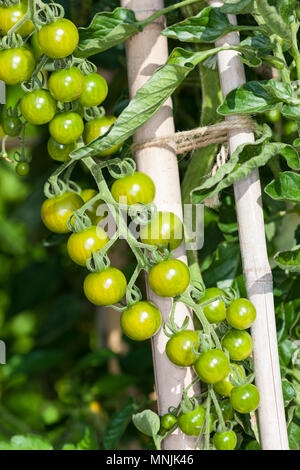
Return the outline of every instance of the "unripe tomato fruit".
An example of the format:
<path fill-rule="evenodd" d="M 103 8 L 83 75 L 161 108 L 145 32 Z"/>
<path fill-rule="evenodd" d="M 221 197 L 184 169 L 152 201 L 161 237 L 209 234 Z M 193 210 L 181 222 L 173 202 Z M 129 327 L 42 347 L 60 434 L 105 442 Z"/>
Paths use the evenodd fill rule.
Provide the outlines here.
<path fill-rule="evenodd" d="M 234 450 L 236 446 L 237 442 L 237 437 L 234 431 L 230 430 L 230 431 L 223 432 L 219 432 L 215 433 L 213 437 L 213 441 L 214 445 L 217 450 Z"/>
<path fill-rule="evenodd" d="M 187 435 L 194 436 L 199 435 L 201 431 L 205 421 L 205 417 L 206 413 L 205 408 L 200 404 L 196 409 L 187 413 L 181 412 L 177 419 L 178 425 L 182 432 Z"/>
<path fill-rule="evenodd" d="M 296 121 L 290 120 L 289 120 L 285 122 L 283 128 L 283 135 L 286 137 L 292 137 L 297 134 L 298 130 L 298 126 Z"/>
<path fill-rule="evenodd" d="M 141 241 L 146 244 L 153 245 L 161 245 L 171 250 L 176 249 L 181 243 L 183 239 L 183 226 L 181 220 L 174 213 L 168 212 L 162 212 L 158 211 L 154 216 L 147 224 L 141 228 L 140 237 Z"/>
<path fill-rule="evenodd" d="M 126 336 L 135 341 L 143 341 L 148 339 L 157 333 L 161 325 L 162 320 L 160 312 L 156 305 L 148 301 L 141 301 L 132 305 L 122 312 L 120 322 L 122 330 Z"/>
<path fill-rule="evenodd" d="M 56 111 L 56 103 L 51 95 L 48 90 L 38 89 L 25 94 L 21 100 L 20 105 L 20 109 L 23 116 L 26 120 L 32 124 L 36 125 L 40 125 L 45 124 L 51 121 L 55 115 Z"/>
<path fill-rule="evenodd" d="M 85 144 L 88 144 L 99 137 L 105 134 L 109 129 L 116 119 L 116 117 L 112 116 L 105 116 L 88 121 L 85 125 L 83 136 L 83 141 L 84 139 Z M 106 157 L 116 152 L 123 144 L 118 144 L 105 151 L 101 152 L 96 155 L 98 157 Z"/>
<path fill-rule="evenodd" d="M 21 121 L 17 116 L 5 116 L 5 117 L 2 124 L 3 130 L 6 135 L 13 136 L 18 136 L 20 132 L 22 122 Z"/>
<path fill-rule="evenodd" d="M 203 307 L 203 312 L 209 322 L 217 324 L 225 320 L 226 316 L 226 307 L 224 303 L 221 299 L 216 299 L 209 304 Z M 221 295 L 224 295 L 224 291 L 218 288 L 213 287 L 206 289 L 204 294 L 199 301 L 199 305 Z"/>
<path fill-rule="evenodd" d="M 84 80 L 84 76 L 82 72 L 77 68 L 73 66 L 69 69 L 65 69 L 53 72 L 50 76 L 48 83 L 49 90 L 53 97 L 57 100 L 63 102 L 71 102 L 79 98 L 83 90 Z"/>
<path fill-rule="evenodd" d="M 97 201 L 90 206 L 85 210 L 85 214 L 89 217 L 93 225 L 96 225 L 106 216 L 107 212 L 107 206 L 103 200 L 99 199 Z M 93 198 L 98 194 L 96 190 L 94 189 L 86 189 L 81 192 L 81 197 L 85 203 L 92 199 Z M 100 215 L 99 213 L 100 211 L 101 213 Z M 98 211 L 98 215 L 97 214 Z"/>
<path fill-rule="evenodd" d="M 65 144 L 69 144 L 74 142 L 82 135 L 84 127 L 83 120 L 77 113 L 70 111 L 59 113 L 53 118 L 49 125 L 49 129 L 50 133 L 55 140 L 60 143 Z"/>
<path fill-rule="evenodd" d="M 122 178 L 116 180 L 113 184 L 111 188 L 111 192 L 113 197 L 117 202 L 121 202 L 121 197 L 123 200 L 122 202 L 128 205 L 131 205 L 139 203 L 144 204 L 148 204 L 152 202 L 155 196 L 155 188 L 154 184 L 152 180 L 149 176 L 144 173 L 136 171 L 133 175 L 129 175 Z"/>
<path fill-rule="evenodd" d="M 227 322 L 234 328 L 238 330 L 244 330 L 250 327 L 256 318 L 256 310 L 253 304 L 247 299 L 240 298 L 233 301 L 228 308 L 226 314 Z"/>
<path fill-rule="evenodd" d="M 203 382 L 213 384 L 218 382 L 225 378 L 228 373 L 230 369 L 229 361 L 226 355 L 222 350 L 218 349 L 210 349 L 210 350 L 203 352 L 198 358 L 194 365 L 194 368 L 197 374 Z"/>
<path fill-rule="evenodd" d="M 221 381 L 214 384 L 214 388 L 216 392 L 225 397 L 229 397 L 234 386 L 231 382 L 230 379 L 232 378 L 237 381 L 238 379 L 237 371 L 230 366 L 230 370 L 228 374 Z M 243 367 L 237 364 L 233 364 L 238 370 L 238 371 L 241 376 L 241 378 L 245 378 L 246 376 L 245 371 Z"/>
<path fill-rule="evenodd" d="M 28 6 L 28 1 L 22 1 L 16 5 L 8 6 L 0 6 L 0 35 L 5 36 L 12 27 L 26 14 Z M 22 36 L 20 37 L 25 37 L 30 34 L 34 30 L 34 26 L 31 20 L 27 20 L 14 32 Z"/>
<path fill-rule="evenodd" d="M 170 259 L 161 262 L 151 268 L 148 280 L 151 288 L 155 294 L 164 297 L 174 297 L 184 292 L 188 286 L 190 281 L 190 273 L 188 268 L 185 263 L 177 259 Z"/>
<path fill-rule="evenodd" d="M 49 57 L 55 59 L 64 58 L 73 53 L 79 42 L 79 34 L 77 28 L 69 19 L 62 18 L 51 23 L 47 24 L 41 28 L 38 34 L 38 39 L 41 50 Z"/>
<path fill-rule="evenodd" d="M 66 192 L 61 195 L 48 199 L 42 204 L 41 213 L 41 217 L 44 224 L 49 230 L 55 233 L 66 233 L 70 231 L 68 224 L 69 219 L 72 215 L 74 211 L 80 208 L 83 204 L 81 197 L 77 194 L 73 192 Z"/>
<path fill-rule="evenodd" d="M 187 367 L 193 365 L 197 359 L 198 356 L 193 352 L 193 346 L 196 351 L 199 346 L 199 337 L 198 333 L 192 330 L 185 330 L 177 333 L 171 337 L 168 341 L 166 345 L 166 353 L 170 361 L 176 365 L 182 367 Z"/>
<path fill-rule="evenodd" d="M 25 176 L 29 174 L 30 169 L 30 165 L 26 162 L 18 162 L 16 166 L 16 171 L 19 176 Z"/>
<path fill-rule="evenodd" d="M 228 331 L 225 335 L 222 340 L 222 347 L 228 351 L 231 360 L 238 361 L 243 361 L 251 355 L 253 347 L 252 339 L 248 332 L 244 331 L 234 330 L 234 329 Z"/>
<path fill-rule="evenodd" d="M 89 301 L 98 306 L 105 306 L 115 304 L 121 300 L 125 294 L 127 286 L 127 282 L 123 273 L 115 267 L 109 267 L 102 271 L 91 273 L 86 276 L 83 287 L 85 295 Z"/>
<path fill-rule="evenodd" d="M 109 239 L 106 233 L 101 227 L 92 226 L 80 231 L 82 232 L 72 233 L 70 236 L 67 243 L 67 250 L 70 257 L 74 262 L 82 266 L 86 266 L 86 261 L 90 258 L 92 253 L 103 248 L 109 240 Z"/>
<path fill-rule="evenodd" d="M 257 387 L 252 384 L 245 384 L 247 385 L 242 385 L 233 389 L 231 393 L 230 400 L 231 404 L 234 409 L 240 413 L 245 414 L 249 413 L 257 409 L 260 400 L 260 396 Z"/>
<path fill-rule="evenodd" d="M 167 413 L 161 417 L 161 427 L 167 431 L 171 429 L 177 422 L 177 418 L 171 413 Z"/>
<path fill-rule="evenodd" d="M 4 49 L 0 50 L 0 80 L 4 81 L 6 85 L 14 85 L 19 84 L 30 79 L 35 68 L 35 60 L 33 55 L 31 51 L 25 47 L 17 47 L 19 48 Z"/>
<path fill-rule="evenodd" d="M 79 102 L 82 106 L 87 107 L 99 106 L 105 99 L 108 93 L 108 88 L 106 80 L 100 74 L 96 73 L 91 73 L 84 76 L 83 91 L 79 99 Z"/>
<path fill-rule="evenodd" d="M 281 114 L 279 110 L 280 109 L 275 108 L 266 112 L 265 113 L 266 118 L 270 123 L 274 123 L 278 122 L 281 118 Z"/>
<path fill-rule="evenodd" d="M 75 151 L 76 145 L 74 142 L 69 144 L 62 144 L 58 142 L 51 136 L 48 141 L 47 145 L 47 149 L 49 154 L 51 158 L 57 161 L 64 162 L 70 159 L 69 155 L 74 149 Z"/>

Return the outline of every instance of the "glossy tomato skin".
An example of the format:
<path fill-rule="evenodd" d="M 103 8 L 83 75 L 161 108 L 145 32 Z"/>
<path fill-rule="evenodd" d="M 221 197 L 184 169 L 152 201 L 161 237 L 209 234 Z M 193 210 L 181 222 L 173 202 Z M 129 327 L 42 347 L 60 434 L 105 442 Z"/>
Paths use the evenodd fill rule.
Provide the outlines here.
<path fill-rule="evenodd" d="M 38 34 L 38 40 L 41 50 L 49 57 L 55 59 L 64 58 L 73 53 L 79 42 L 79 34 L 77 28 L 69 19 L 62 18 L 51 23 L 47 24 L 41 28 Z"/>
<path fill-rule="evenodd" d="M 153 200 L 155 196 L 155 188 L 154 184 L 152 180 L 149 176 L 144 173 L 136 171 L 133 175 L 129 175 L 122 178 L 116 180 L 113 184 L 111 188 L 111 192 L 114 199 L 118 202 L 122 202 L 128 205 L 131 205 L 139 203 L 144 204 L 150 204 Z"/>
<path fill-rule="evenodd" d="M 86 276 L 83 287 L 85 295 L 90 302 L 99 306 L 105 306 L 114 304 L 120 301 L 125 294 L 127 286 L 127 282 L 123 273 L 115 267 L 109 267 L 100 272 L 91 273 Z"/>
<path fill-rule="evenodd" d="M 76 144 L 74 142 L 69 144 L 61 144 L 59 143 L 51 136 L 48 141 L 47 145 L 47 149 L 49 154 L 51 158 L 57 161 L 64 162 L 70 159 L 69 154 L 76 148 Z"/>
<path fill-rule="evenodd" d="M 96 73 L 92 73 L 85 76 L 83 86 L 83 91 L 79 99 L 79 102 L 82 106 L 87 107 L 99 106 L 105 99 L 108 93 L 108 88 L 106 80 L 100 74 Z"/>
<path fill-rule="evenodd" d="M 101 227 L 92 226 L 87 228 L 80 232 L 72 233 L 69 238 L 67 244 L 67 250 L 70 257 L 75 263 L 82 266 L 86 266 L 86 261 L 90 258 L 92 253 L 103 248 L 109 240 L 109 239 L 106 233 Z"/>
<path fill-rule="evenodd" d="M 72 192 L 66 192 L 61 195 L 48 199 L 42 204 L 41 213 L 41 217 L 44 224 L 49 230 L 55 233 L 68 233 L 70 230 L 68 226 L 68 221 L 71 216 L 75 210 L 79 209 L 83 204 L 81 197 L 77 194 Z"/>
<path fill-rule="evenodd" d="M 157 333 L 161 325 L 162 320 L 160 312 L 156 305 L 148 301 L 140 301 L 128 307 L 122 314 L 120 322 L 122 330 L 126 336 L 135 341 L 143 341 L 148 339 Z"/>
<path fill-rule="evenodd" d="M 251 355 L 253 347 L 252 339 L 248 332 L 236 330 L 233 329 L 228 331 L 225 335 L 222 340 L 222 347 L 228 351 L 231 360 L 237 361 L 241 361 L 247 359 Z"/>
<path fill-rule="evenodd" d="M 167 431 L 171 429 L 177 422 L 177 418 L 171 413 L 167 413 L 161 417 L 161 427 Z"/>
<path fill-rule="evenodd" d="M 53 72 L 50 77 L 48 83 L 49 90 L 52 96 L 57 100 L 63 102 L 71 102 L 78 99 L 83 92 L 84 80 L 84 76 L 82 72 L 78 68 L 74 67 Z"/>
<path fill-rule="evenodd" d="M 199 337 L 198 333 L 192 330 L 185 330 L 177 333 L 168 340 L 166 347 L 166 353 L 170 361 L 176 365 L 182 367 L 187 367 L 193 365 L 196 361 L 198 356 L 193 352 L 193 346 L 196 351 L 199 346 Z"/>
<path fill-rule="evenodd" d="M 252 325 L 256 318 L 256 310 L 253 304 L 248 299 L 240 298 L 233 301 L 228 308 L 226 314 L 227 322 L 234 328 L 238 330 L 244 330 L 248 328 Z"/>
<path fill-rule="evenodd" d="M 22 122 L 21 121 L 17 116 L 5 116 L 5 117 L 2 124 L 4 133 L 7 135 L 12 136 L 18 136 L 20 132 Z"/>
<path fill-rule="evenodd" d="M 28 1 L 21 1 L 20 3 L 8 7 L 6 6 L 0 6 L 0 34 L 5 36 L 12 27 L 22 18 L 23 18 L 27 11 L 28 5 Z M 32 21 L 28 20 L 20 26 L 14 33 L 21 35 L 21 37 L 25 37 L 33 31 L 34 27 Z"/>
<path fill-rule="evenodd" d="M 280 113 L 279 109 L 275 108 L 274 109 L 267 111 L 265 114 L 266 119 L 271 123 L 275 123 L 279 121 L 280 121 L 281 117 L 281 113 Z"/>
<path fill-rule="evenodd" d="M 112 116 L 105 116 L 88 121 L 85 125 L 83 136 L 83 141 L 84 139 L 85 144 L 88 144 L 99 137 L 105 134 L 109 129 L 116 119 L 116 117 Z M 95 156 L 100 157 L 106 157 L 112 154 L 117 152 L 122 145 L 123 144 L 115 145 L 109 149 L 99 153 Z"/>
<path fill-rule="evenodd" d="M 49 125 L 49 130 L 51 135 L 58 143 L 67 144 L 73 143 L 82 135 L 84 127 L 83 120 L 77 113 L 70 111 L 59 113 L 53 118 Z"/>
<path fill-rule="evenodd" d="M 155 294 L 164 297 L 174 297 L 184 292 L 188 286 L 190 281 L 190 273 L 188 268 L 185 263 L 177 259 L 170 259 L 161 262 L 151 268 L 148 280 L 151 288 Z"/>
<path fill-rule="evenodd" d="M 20 109 L 22 114 L 25 119 L 32 124 L 36 125 L 40 125 L 45 124 L 51 121 L 55 115 L 56 111 L 56 102 L 47 90 L 35 90 L 25 94 L 21 100 L 20 105 Z"/>
<path fill-rule="evenodd" d="M 225 376 L 223 380 L 214 384 L 214 388 L 216 392 L 225 397 L 229 397 L 234 386 L 231 382 L 230 379 L 232 378 L 237 381 L 238 380 L 238 376 L 235 369 L 233 369 L 230 365 L 230 370 L 228 374 Z M 241 378 L 245 378 L 246 376 L 245 371 L 243 367 L 237 364 L 233 364 L 238 371 L 241 376 Z"/>
<path fill-rule="evenodd" d="M 203 352 L 198 358 L 194 365 L 194 368 L 197 374 L 203 382 L 213 384 L 218 382 L 222 380 L 228 373 L 230 369 L 229 361 L 226 355 L 222 350 L 218 349 L 210 349 L 210 350 Z"/>
<path fill-rule="evenodd" d="M 219 432 L 215 433 L 213 437 L 213 441 L 214 445 L 217 450 L 234 450 L 236 446 L 237 442 L 237 437 L 234 431 L 230 430 L 230 431 L 223 432 Z"/>
<path fill-rule="evenodd" d="M 221 299 L 216 299 L 209 304 L 203 307 L 203 311 L 205 315 L 209 322 L 217 324 L 225 320 L 226 316 L 226 307 L 224 303 Z M 204 294 L 199 301 L 199 304 L 206 302 L 214 298 L 225 294 L 223 290 L 215 287 L 206 289 Z"/>
<path fill-rule="evenodd" d="M 147 224 L 141 228 L 140 236 L 142 243 L 153 245 L 161 245 L 171 250 L 176 249 L 181 243 L 183 239 L 183 226 L 181 220 L 174 213 L 168 212 L 164 212 L 158 211 L 154 216 Z"/>
<path fill-rule="evenodd" d="M 204 407 L 200 404 L 196 409 L 187 413 L 181 412 L 178 418 L 178 425 L 182 432 L 187 435 L 191 436 L 195 436 L 199 435 L 204 424 L 205 420 L 205 416 L 206 412 Z"/>
<path fill-rule="evenodd" d="M 18 162 L 16 166 L 16 171 L 19 176 L 27 176 L 29 173 L 30 169 L 30 165 L 26 162 Z"/>
<path fill-rule="evenodd" d="M 256 386 L 252 384 L 245 384 L 247 385 L 242 385 L 233 389 L 231 393 L 230 400 L 231 404 L 234 409 L 240 413 L 245 414 L 249 413 L 257 409 L 259 404 L 260 398 L 259 392 Z"/>
<path fill-rule="evenodd" d="M 99 199 L 85 210 L 85 213 L 90 219 L 93 225 L 96 225 L 106 216 L 107 212 L 107 206 L 103 200 Z M 94 189 L 86 189 L 81 192 L 81 197 L 85 203 L 89 201 L 97 195 L 99 193 Z"/>
<path fill-rule="evenodd" d="M 14 85 L 19 84 L 30 79 L 35 68 L 35 60 L 33 55 L 31 51 L 25 47 L 17 47 L 19 48 L 6 49 L 0 50 L 0 80 L 4 81 L 8 85 Z"/>

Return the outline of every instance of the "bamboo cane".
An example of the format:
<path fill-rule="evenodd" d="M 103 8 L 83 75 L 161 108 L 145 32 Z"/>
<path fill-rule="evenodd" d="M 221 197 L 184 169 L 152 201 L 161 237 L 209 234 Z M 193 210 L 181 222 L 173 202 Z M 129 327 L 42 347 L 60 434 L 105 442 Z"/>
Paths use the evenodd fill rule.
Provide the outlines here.
<path fill-rule="evenodd" d="M 263 450 L 285 450 L 289 448 L 287 434 L 279 362 L 274 309 L 272 274 L 268 259 L 265 236 L 263 212 L 261 198 L 261 188 L 258 170 L 255 170 L 247 177 L 235 183 L 234 188 L 244 277 L 249 298 L 254 304 L 257 310 L 257 318 L 251 330 L 254 346 L 254 363 L 256 375 L 256 383 L 260 392 L 260 404 L 258 412 L 261 442 Z M 243 65 L 235 51 L 223 51 L 218 54 L 218 64 L 221 86 L 224 98 L 232 90 L 244 84 L 246 80 Z M 254 142 L 254 134 L 246 130 L 229 132 L 229 143 L 231 155 L 240 144 Z M 217 41 L 216 45 L 231 44 L 239 44 L 239 34 L 231 33 Z M 219 7 L 224 3 L 218 0 L 209 1 L 210 6 Z M 236 18 L 233 14 L 228 16 L 232 24 L 236 24 Z"/>
<path fill-rule="evenodd" d="M 135 159 L 139 170 L 149 175 L 154 181 L 156 189 L 155 203 L 159 210 L 169 211 L 173 212 L 182 219 L 182 208 L 177 158 L 175 153 L 172 149 L 158 146 L 140 150 L 135 153 Z M 160 18 L 145 28 L 143 32 L 139 33 L 127 41 L 126 45 L 127 65 L 130 95 L 131 97 L 135 96 L 136 92 L 149 78 L 157 68 L 165 63 L 168 57 L 167 39 L 159 34 L 165 26 L 163 18 Z M 176 367 L 169 361 L 165 353 L 167 339 L 162 330 L 153 338 L 152 346 L 158 409 L 160 414 L 166 413 L 171 405 L 178 406 L 183 390 L 193 379 L 192 369 Z M 134 143 L 141 143 L 155 137 L 162 137 L 174 133 L 174 125 L 171 98 L 164 105 L 134 136 Z M 135 11 L 137 19 L 143 20 L 158 10 L 163 9 L 163 0 L 121 0 L 121 5 Z M 162 442 L 165 450 L 193 449 L 196 439 L 186 436 L 178 430 Z M 157 304 L 163 316 L 163 320 L 167 320 L 171 309 L 171 301 L 157 296 L 147 287 L 148 298 Z M 181 304 L 176 308 L 175 317 L 180 326 L 185 317 L 191 315 L 185 305 Z M 175 256 L 186 262 L 185 249 L 181 246 L 175 252 Z M 193 328 L 191 320 L 188 328 Z"/>

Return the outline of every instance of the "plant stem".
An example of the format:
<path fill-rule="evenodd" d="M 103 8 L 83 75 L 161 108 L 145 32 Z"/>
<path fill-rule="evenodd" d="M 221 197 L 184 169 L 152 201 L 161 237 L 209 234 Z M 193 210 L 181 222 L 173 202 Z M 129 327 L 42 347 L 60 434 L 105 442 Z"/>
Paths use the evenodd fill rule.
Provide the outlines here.
<path fill-rule="evenodd" d="M 297 35 L 299 27 L 298 21 L 295 21 L 291 23 L 291 27 L 292 41 L 291 52 L 295 62 L 297 72 L 297 76 L 299 82 L 300 80 L 300 57 L 298 45 L 298 40 Z"/>
<path fill-rule="evenodd" d="M 174 5 L 172 5 L 156 12 L 155 13 L 144 20 L 139 22 L 139 24 L 143 27 L 147 26 L 149 24 L 161 16 L 162 16 L 170 12 L 188 5 L 198 2 L 200 0 L 185 0 L 183 1 L 178 3 Z"/>
<path fill-rule="evenodd" d="M 209 386 L 209 393 L 213 401 L 221 428 L 221 431 L 224 432 L 226 431 L 226 427 L 222 412 L 217 398 L 212 386 Z"/>

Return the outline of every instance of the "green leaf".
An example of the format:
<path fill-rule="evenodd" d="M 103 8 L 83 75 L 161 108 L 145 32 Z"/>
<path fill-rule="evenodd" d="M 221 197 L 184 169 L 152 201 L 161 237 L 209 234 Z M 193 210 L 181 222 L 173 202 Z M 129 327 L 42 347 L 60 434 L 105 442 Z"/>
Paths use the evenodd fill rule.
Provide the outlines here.
<path fill-rule="evenodd" d="M 266 81 L 250 81 L 243 86 L 231 91 L 226 97 L 224 101 L 217 110 L 219 114 L 224 115 L 245 114 L 262 113 L 273 108 L 280 100 L 270 93 L 266 89 L 263 85 L 269 83 Z"/>
<path fill-rule="evenodd" d="M 224 242 L 219 244 L 211 265 L 205 270 L 202 273 L 205 285 L 209 287 L 217 285 L 220 288 L 231 287 L 234 280 L 237 274 L 240 263 L 240 251 L 239 246 L 235 243 Z"/>
<path fill-rule="evenodd" d="M 93 368 L 98 367 L 106 363 L 110 359 L 115 356 L 117 355 L 111 351 L 107 349 L 100 349 L 100 350 L 90 353 L 81 358 L 79 362 L 77 364 L 72 370 L 72 374 L 77 374 L 82 371 L 84 371 L 89 368 Z"/>
<path fill-rule="evenodd" d="M 296 392 L 293 386 L 293 384 L 286 379 L 283 379 L 282 381 L 282 385 L 283 395 L 285 406 L 287 406 L 296 396 Z"/>
<path fill-rule="evenodd" d="M 224 0 L 224 4 L 221 8 L 222 12 L 228 14 L 244 14 L 253 12 L 254 4 L 254 0 Z"/>
<path fill-rule="evenodd" d="M 268 36 L 264 34 L 257 34 L 254 36 L 248 36 L 248 37 L 239 43 L 241 47 L 245 46 L 249 46 L 253 48 L 259 52 L 261 56 L 266 56 L 271 53 L 274 49 L 275 47 Z"/>
<path fill-rule="evenodd" d="M 20 435 L 16 435 L 11 438 L 10 443 L 5 442 L 1 441 L 0 444 L 0 450 L 53 450 L 52 446 L 48 440 L 40 436 L 30 434 L 26 436 Z"/>
<path fill-rule="evenodd" d="M 83 28 L 79 28 L 79 43 L 75 53 L 76 56 L 83 57 L 87 57 L 102 52 L 123 42 L 142 29 L 136 19 L 133 11 L 125 8 L 117 8 L 112 12 L 103 12 L 97 13 L 88 27 Z"/>
<path fill-rule="evenodd" d="M 300 272 L 300 245 L 295 246 L 292 250 L 283 251 L 278 253 L 274 256 L 274 259 L 277 265 L 282 269 L 286 270 L 286 269 L 292 272 Z"/>
<path fill-rule="evenodd" d="M 300 448 L 300 427 L 294 422 L 293 422 L 289 425 L 288 429 L 288 433 L 289 445 L 291 450 L 299 450 Z"/>
<path fill-rule="evenodd" d="M 291 35 L 290 30 L 285 23 L 282 18 L 277 11 L 275 7 L 269 4 L 268 0 L 260 0 L 256 2 L 256 7 L 258 12 L 262 17 L 264 21 L 266 26 L 272 34 L 275 34 L 283 38 L 289 45 L 291 42 Z"/>
<path fill-rule="evenodd" d="M 124 433 L 131 420 L 133 415 L 141 407 L 134 402 L 129 402 L 119 411 L 113 416 L 106 429 L 103 438 L 103 445 L 106 450 L 112 450 L 117 448 L 120 439 Z"/>
<path fill-rule="evenodd" d="M 262 86 L 265 90 L 279 100 L 286 103 L 291 104 L 300 104 L 299 100 L 295 98 L 294 94 L 294 90 L 292 86 L 290 84 L 286 83 L 274 79 L 270 79 L 267 83 L 263 83 Z"/>
<path fill-rule="evenodd" d="M 272 199 L 276 200 L 280 200 L 294 202 L 300 202 L 300 175 L 296 173 L 287 171 L 279 174 L 279 176 L 265 187 L 265 191 Z"/>
<path fill-rule="evenodd" d="M 170 38 L 179 40 L 183 42 L 206 43 L 210 43 L 214 42 L 219 38 L 232 31 L 240 31 L 249 29 L 249 27 L 240 25 L 232 25 L 229 20 L 226 14 L 223 13 L 220 8 L 208 7 L 200 11 L 197 15 L 186 19 L 179 23 L 167 27 L 161 34 Z"/>
<path fill-rule="evenodd" d="M 158 415 L 152 411 L 150 410 L 144 410 L 144 411 L 136 414 L 132 416 L 132 420 L 136 428 L 145 435 L 153 437 L 157 435 L 159 431 L 160 427 L 160 419 Z"/>
<path fill-rule="evenodd" d="M 139 90 L 129 104 L 120 115 L 114 125 L 106 136 L 97 139 L 85 147 L 80 148 L 74 151 L 71 155 L 74 160 L 88 156 L 93 156 L 118 144 L 123 142 L 132 135 L 147 121 L 148 121 L 182 82 L 195 66 L 210 56 L 224 49 L 222 47 L 194 53 L 178 48 L 173 51 L 165 65 L 157 70 Z"/>
<path fill-rule="evenodd" d="M 281 0 L 278 6 L 279 12 L 284 21 L 288 24 L 290 24 L 293 19 L 293 14 L 296 7 L 296 0 Z"/>
<path fill-rule="evenodd" d="M 86 427 L 84 432 L 84 436 L 81 441 L 77 444 L 76 449 L 79 450 L 99 450 L 99 445 L 97 437 L 95 430 L 90 427 Z"/>
<path fill-rule="evenodd" d="M 299 106 L 284 105 L 282 108 L 281 112 L 284 117 L 288 119 L 295 120 L 300 120 L 300 110 Z"/>

